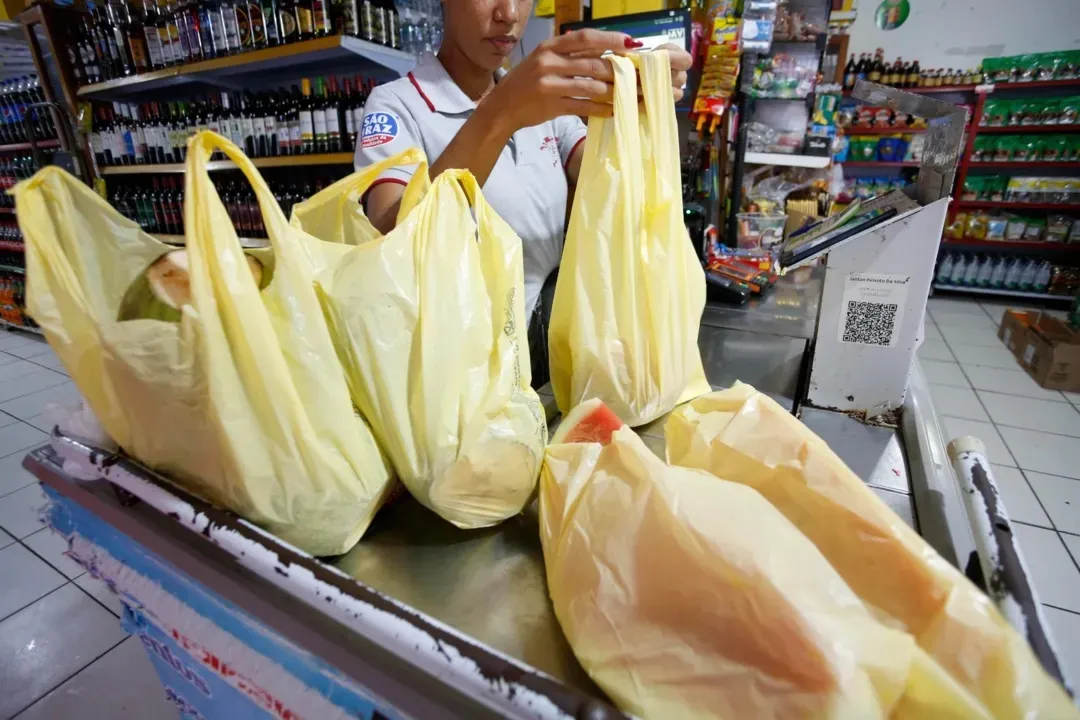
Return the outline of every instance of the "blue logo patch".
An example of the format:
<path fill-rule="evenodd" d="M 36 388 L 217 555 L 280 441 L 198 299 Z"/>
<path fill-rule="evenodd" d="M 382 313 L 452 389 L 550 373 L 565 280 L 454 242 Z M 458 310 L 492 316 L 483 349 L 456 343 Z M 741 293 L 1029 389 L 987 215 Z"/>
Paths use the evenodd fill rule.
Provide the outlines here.
<path fill-rule="evenodd" d="M 376 112 L 365 115 L 361 132 L 360 148 L 374 148 L 392 142 L 398 135 L 398 118 L 391 113 Z"/>

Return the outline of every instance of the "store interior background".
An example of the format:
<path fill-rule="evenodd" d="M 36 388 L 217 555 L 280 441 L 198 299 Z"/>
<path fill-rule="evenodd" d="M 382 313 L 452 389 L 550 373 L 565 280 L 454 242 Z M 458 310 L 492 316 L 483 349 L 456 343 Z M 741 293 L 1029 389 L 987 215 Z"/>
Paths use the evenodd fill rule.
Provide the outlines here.
<path fill-rule="evenodd" d="M 29 638 L 42 638 L 39 626 L 48 617 L 62 620 L 45 635 L 51 646 L 51 661 L 37 668 L 32 703 L 16 708 L 20 720 L 76 717 L 84 707 L 97 706 L 106 717 L 175 718 L 138 640 L 116 627 L 121 610 L 114 597 L 63 554 L 65 547 L 42 523 L 36 512 L 45 501 L 34 477 L 19 466 L 23 454 L 47 440 L 46 404 L 78 396 L 57 357 L 40 338 L 0 331 L 0 680 L 15 673 L 15 651 Z M 931 387 L 935 408 L 949 437 L 973 434 L 985 443 L 1001 490 L 1073 685 L 1080 688 L 1080 394 L 1040 388 L 998 340 L 998 328 L 1005 308 L 1037 308 L 1064 319 L 1066 311 L 1004 300 L 931 297 L 925 320 L 925 337 L 917 356 Z M 912 17 L 900 28 L 885 32 L 874 25 L 874 3 L 864 0 L 857 19 L 850 28 L 849 54 L 871 53 L 882 47 L 886 60 L 917 58 L 924 67 L 972 67 L 988 56 L 1080 48 L 1077 0 L 912 0 Z M 19 42 L 0 39 L 5 77 L 28 72 L 28 57 Z M 517 61 L 554 31 L 552 18 L 534 16 L 521 43 Z M 18 575 L 20 583 L 6 586 L 1 579 Z M 0 699 L 0 719 L 9 710 Z"/>

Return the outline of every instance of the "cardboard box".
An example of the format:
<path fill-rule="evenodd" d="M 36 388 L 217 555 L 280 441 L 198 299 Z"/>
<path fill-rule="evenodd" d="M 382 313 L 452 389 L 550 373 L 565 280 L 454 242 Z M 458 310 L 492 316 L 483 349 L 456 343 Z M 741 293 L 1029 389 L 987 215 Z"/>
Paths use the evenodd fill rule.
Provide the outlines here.
<path fill-rule="evenodd" d="M 1006 323 L 1015 321 L 1010 336 L 1011 343 L 1018 349 L 1013 351 L 1020 363 L 1034 380 L 1044 389 L 1080 392 L 1080 333 L 1056 318 L 1043 313 L 1018 313 L 1010 310 L 1003 316 L 1002 331 L 1003 335 Z"/>
<path fill-rule="evenodd" d="M 1026 338 L 1027 330 L 1038 318 L 1040 314 L 1038 311 L 1024 311 L 1008 309 L 1003 315 L 998 334 L 999 338 L 1017 359 L 1021 359 L 1023 351 L 1026 346 Z"/>

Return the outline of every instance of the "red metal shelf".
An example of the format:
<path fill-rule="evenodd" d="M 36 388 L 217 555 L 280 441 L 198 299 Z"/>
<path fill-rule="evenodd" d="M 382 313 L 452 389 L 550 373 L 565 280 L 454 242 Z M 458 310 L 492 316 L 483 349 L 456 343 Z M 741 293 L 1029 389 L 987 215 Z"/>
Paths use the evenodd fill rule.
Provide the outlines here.
<path fill-rule="evenodd" d="M 1080 252 L 1080 244 L 1072 243 L 1041 242 L 1037 241 L 992 241 L 972 239 L 955 239 L 943 238 L 942 245 L 965 247 L 973 249 L 985 248 L 991 249 L 1027 251 L 1067 251 Z"/>
<path fill-rule="evenodd" d="M 4 207 L 0 207 L 0 214 L 16 214 L 16 209 L 14 208 Z"/>
<path fill-rule="evenodd" d="M 17 252 L 25 252 L 25 245 L 20 241 L 4 240 L 0 240 L 0 251 Z"/>
<path fill-rule="evenodd" d="M 1074 169 L 1080 168 L 1080 162 L 1031 161 L 1004 161 L 974 162 L 969 163 L 970 168 L 1018 169 L 1032 169 L 1051 168 Z"/>
<path fill-rule="evenodd" d="M 904 91 L 919 94 L 930 94 L 956 92 L 973 92 L 978 85 L 952 85 L 950 86 L 930 87 L 896 88 Z M 844 90 L 842 94 L 845 96 L 851 96 L 851 90 Z M 1031 86 L 1031 83 L 1026 84 Z"/>
<path fill-rule="evenodd" d="M 1014 126 L 980 126 L 976 128 L 976 132 L 980 134 L 987 133 L 995 133 L 1037 134 L 1048 133 L 1075 132 L 1080 131 L 1080 123 L 1076 124 L 1050 125 Z"/>
<path fill-rule="evenodd" d="M 900 134 L 923 133 L 929 129 L 924 127 L 916 128 L 870 128 L 848 127 L 842 129 L 845 135 L 889 135 Z"/>
<path fill-rule="evenodd" d="M 991 83 L 981 87 L 987 87 L 989 91 L 998 90 L 1033 89 L 1080 87 L 1080 78 L 1077 79 L 1023 82 L 1011 82 Z"/>
<path fill-rule="evenodd" d="M 856 168 L 882 168 L 919 167 L 921 162 L 915 161 L 846 161 L 840 164 L 845 167 Z"/>
<path fill-rule="evenodd" d="M 997 209 L 1021 211 L 1030 210 L 1055 210 L 1061 212 L 1080 212 L 1080 204 L 1028 203 L 1000 201 L 967 201 L 959 200 L 954 203 L 958 209 Z"/>
<path fill-rule="evenodd" d="M 27 143 L 18 143 L 14 144 L 0 145 L 0 152 L 9 152 L 30 150 L 33 148 L 28 141 Z M 59 147 L 59 141 L 55 139 L 36 141 L 37 148 L 52 148 Z"/>

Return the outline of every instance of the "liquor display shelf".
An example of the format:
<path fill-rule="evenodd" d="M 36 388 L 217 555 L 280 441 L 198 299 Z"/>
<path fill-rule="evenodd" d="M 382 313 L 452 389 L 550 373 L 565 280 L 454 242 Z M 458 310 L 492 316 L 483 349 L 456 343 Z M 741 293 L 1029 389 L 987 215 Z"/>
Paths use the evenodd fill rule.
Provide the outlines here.
<path fill-rule="evenodd" d="M 278 69 L 287 69 L 292 76 L 308 69 L 315 73 L 338 61 L 362 59 L 402 76 L 415 65 L 414 55 L 346 35 L 336 35 L 293 43 L 177 66 L 117 79 L 82 86 L 78 91 L 78 96 L 95 99 L 111 99 L 192 82 L 200 82 L 232 89 L 240 88 L 242 76 L 264 76 Z"/>
<path fill-rule="evenodd" d="M 0 214 L 9 214 L 13 215 L 16 214 L 16 209 L 13 207 L 0 207 Z"/>
<path fill-rule="evenodd" d="M 282 156 L 274 156 L 250 159 L 254 165 L 261 168 L 278 167 L 288 167 L 324 165 L 347 165 L 352 163 L 355 154 L 349 152 L 306 154 Z M 100 167 L 100 173 L 104 175 L 183 173 L 186 167 L 185 163 L 173 164 L 145 164 L 110 166 Z M 228 159 L 218 161 L 210 161 L 206 167 L 210 171 L 236 170 L 238 165 Z"/>
<path fill-rule="evenodd" d="M 8 152 L 27 151 L 33 149 L 33 145 L 29 142 L 24 142 L 12 144 L 0 145 L 0 153 Z M 37 148 L 42 149 L 56 148 L 60 146 L 59 140 L 54 139 L 40 140 L 35 142 Z"/>
<path fill-rule="evenodd" d="M 26 272 L 25 268 L 13 266 L 4 265 L 0 265 L 0 273 L 6 273 L 25 274 Z"/>

